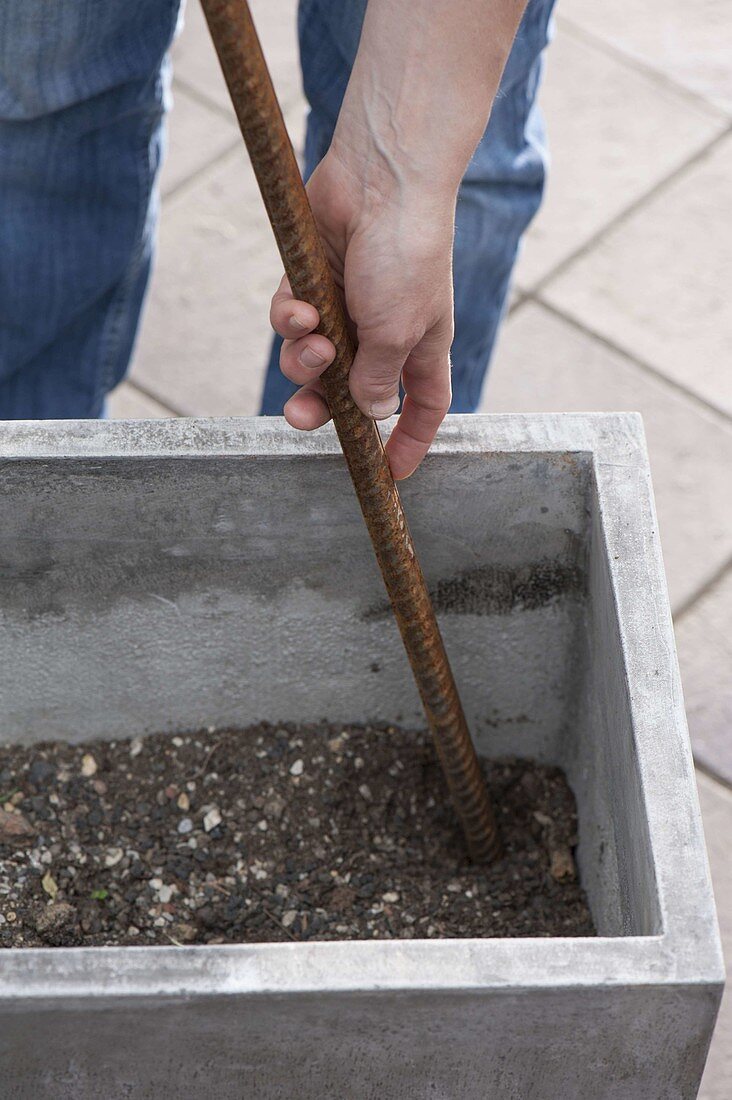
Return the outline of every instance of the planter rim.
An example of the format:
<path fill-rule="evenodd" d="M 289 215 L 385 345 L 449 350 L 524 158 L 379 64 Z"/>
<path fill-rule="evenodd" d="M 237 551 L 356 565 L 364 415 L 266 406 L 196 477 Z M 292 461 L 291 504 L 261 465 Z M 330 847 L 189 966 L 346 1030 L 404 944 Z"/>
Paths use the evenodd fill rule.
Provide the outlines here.
<path fill-rule="evenodd" d="M 635 413 L 455 415 L 447 418 L 432 450 L 439 455 L 474 453 L 586 453 L 591 459 L 624 652 L 633 655 L 633 675 L 629 677 L 633 733 L 645 802 L 663 928 L 659 935 L 617 937 L 360 941 L 145 947 L 7 949 L 0 956 L 0 999 L 242 994 L 397 990 L 416 993 L 437 989 L 458 991 L 626 985 L 723 984 L 724 972 L 694 777 L 641 417 Z M 175 458 L 334 456 L 341 452 L 332 426 L 308 435 L 290 430 L 281 417 L 142 421 L 21 421 L 0 423 L 0 453 L 4 460 Z M 678 816 L 671 822 L 659 790 L 683 790 Z"/>
<path fill-rule="evenodd" d="M 536 991 L 546 988 L 609 988 L 620 986 L 724 985 L 724 972 L 711 951 L 705 960 L 698 941 L 679 950 L 665 936 L 377 941 L 346 941 L 223 945 L 98 947 L 8 949 L 4 952 L 0 980 L 0 1000 L 16 998 L 46 1000 L 74 998 L 144 997 L 166 995 L 238 995 L 397 991 L 417 993 L 438 990 L 459 992 Z"/>

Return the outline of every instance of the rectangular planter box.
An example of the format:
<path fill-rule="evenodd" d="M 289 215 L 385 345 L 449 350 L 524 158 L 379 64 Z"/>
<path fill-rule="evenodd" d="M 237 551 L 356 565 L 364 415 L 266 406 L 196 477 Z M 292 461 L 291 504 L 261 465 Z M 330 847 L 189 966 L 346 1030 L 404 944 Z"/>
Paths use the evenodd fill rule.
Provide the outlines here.
<path fill-rule="evenodd" d="M 476 741 L 485 753 L 529 755 L 564 766 L 577 797 L 580 821 L 579 863 L 599 938 L 358 942 L 215 946 L 6 950 L 0 957 L 0 1057 L 3 1098 L 103 1100 L 179 1097 L 413 1100 L 498 1097 L 520 1100 L 667 1100 L 695 1097 L 721 993 L 722 966 L 641 424 L 637 415 L 451 417 L 419 473 L 403 486 L 405 504 Z M 387 721 L 422 725 L 420 706 L 333 432 L 300 436 L 277 419 L 0 425 L 0 737 L 20 740 L 125 736 L 272 720 Z"/>

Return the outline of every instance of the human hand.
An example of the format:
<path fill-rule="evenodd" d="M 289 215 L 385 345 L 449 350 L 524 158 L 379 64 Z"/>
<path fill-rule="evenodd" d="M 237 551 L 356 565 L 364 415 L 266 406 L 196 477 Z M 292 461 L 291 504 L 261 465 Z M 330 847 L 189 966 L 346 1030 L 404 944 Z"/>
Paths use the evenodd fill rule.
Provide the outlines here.
<path fill-rule="evenodd" d="M 396 184 L 373 187 L 332 148 L 308 181 L 308 195 L 337 285 L 343 294 L 349 322 L 359 345 L 349 377 L 350 392 L 361 411 L 379 421 L 398 410 L 400 378 L 405 394 L 401 413 L 385 449 L 395 479 L 407 478 L 424 458 L 451 402 L 449 353 L 453 335 L 452 256 L 454 193 Z M 330 341 L 314 331 L 320 321 L 315 307 L 294 299 L 286 277 L 271 300 L 270 324 L 284 339 L 280 362 L 284 375 L 302 388 L 285 404 L 284 415 L 293 428 L 315 430 L 330 419 L 320 376 L 333 360 L 336 351 Z"/>

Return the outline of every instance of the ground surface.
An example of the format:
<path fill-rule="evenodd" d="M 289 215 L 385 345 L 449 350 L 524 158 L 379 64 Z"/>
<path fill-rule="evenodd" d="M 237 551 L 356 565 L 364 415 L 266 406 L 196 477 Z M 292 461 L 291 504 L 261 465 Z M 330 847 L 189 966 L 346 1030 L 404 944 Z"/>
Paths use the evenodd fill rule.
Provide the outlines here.
<path fill-rule="evenodd" d="M 0 944 L 7 946 L 248 942 L 308 939 L 592 935 L 593 926 L 572 859 L 576 825 L 574 799 L 559 769 L 514 760 L 485 765 L 496 806 L 504 854 L 487 868 L 469 864 L 429 736 L 391 728 L 261 727 L 244 732 L 205 732 L 181 737 L 155 736 L 143 740 L 0 748 L 0 781 L 11 786 L 0 823 Z"/>
<path fill-rule="evenodd" d="M 725 0 L 609 0 L 602 4 L 561 0 L 542 99 L 549 126 L 553 162 L 545 206 L 531 232 L 519 265 L 512 307 L 484 395 L 484 411 L 640 410 L 646 427 L 700 791 L 722 931 L 732 957 L 732 880 L 728 850 L 732 826 L 732 654 L 729 625 L 732 608 L 732 513 L 728 501 L 732 457 L 731 282 L 732 69 L 729 64 L 732 6 Z M 163 177 L 164 198 L 158 267 L 131 381 L 113 397 L 112 415 L 249 414 L 256 412 L 266 346 L 268 297 L 279 278 L 279 265 L 197 6 L 192 3 L 175 54 L 176 82 L 170 153 Z M 300 142 L 303 115 L 294 30 L 295 0 L 253 0 L 252 5 L 291 128 Z M 728 997 L 700 1095 L 701 1100 L 727 1100 L 732 1093 L 732 997 Z"/>

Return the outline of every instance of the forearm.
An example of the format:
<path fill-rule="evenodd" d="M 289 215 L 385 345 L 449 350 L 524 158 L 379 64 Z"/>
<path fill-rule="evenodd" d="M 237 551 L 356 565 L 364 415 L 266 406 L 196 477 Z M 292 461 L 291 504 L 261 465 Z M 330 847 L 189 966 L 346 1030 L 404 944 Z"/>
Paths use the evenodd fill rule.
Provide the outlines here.
<path fill-rule="evenodd" d="M 333 151 L 377 197 L 398 190 L 418 191 L 423 197 L 453 195 L 487 124 L 487 120 L 527 0 L 369 0 L 359 49 L 334 136 Z"/>

